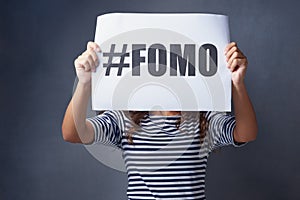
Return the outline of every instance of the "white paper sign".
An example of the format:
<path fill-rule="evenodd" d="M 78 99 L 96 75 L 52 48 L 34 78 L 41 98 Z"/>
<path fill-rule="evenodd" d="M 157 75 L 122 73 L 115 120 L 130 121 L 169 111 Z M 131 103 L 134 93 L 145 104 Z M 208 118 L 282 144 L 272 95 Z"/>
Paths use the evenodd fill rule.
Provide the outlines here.
<path fill-rule="evenodd" d="M 205 14 L 173 14 L 112 13 L 98 16 L 95 37 L 95 42 L 100 45 L 102 51 L 99 55 L 100 63 L 96 72 L 92 74 L 92 106 L 94 110 L 162 110 L 203 111 L 231 111 L 231 75 L 226 65 L 224 50 L 229 41 L 228 17 L 223 15 Z"/>

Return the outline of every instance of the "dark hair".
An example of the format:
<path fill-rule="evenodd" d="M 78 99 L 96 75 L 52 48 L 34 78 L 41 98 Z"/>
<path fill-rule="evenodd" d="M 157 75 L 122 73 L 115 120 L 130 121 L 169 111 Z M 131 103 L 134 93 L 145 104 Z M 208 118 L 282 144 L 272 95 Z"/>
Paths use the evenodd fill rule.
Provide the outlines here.
<path fill-rule="evenodd" d="M 133 144 L 133 140 L 132 138 L 133 132 L 137 129 L 135 128 L 139 128 L 141 121 L 146 115 L 149 115 L 149 111 L 129 111 L 129 115 L 131 119 L 131 120 L 134 124 L 133 125 L 129 130 L 127 134 L 128 143 Z M 206 135 L 206 132 L 208 128 L 208 121 L 205 116 L 206 114 L 206 112 L 199 112 L 199 120 L 200 138 L 200 143 L 204 143 L 203 142 Z M 176 126 L 177 126 L 178 130 L 182 121 L 182 116 L 178 121 Z"/>

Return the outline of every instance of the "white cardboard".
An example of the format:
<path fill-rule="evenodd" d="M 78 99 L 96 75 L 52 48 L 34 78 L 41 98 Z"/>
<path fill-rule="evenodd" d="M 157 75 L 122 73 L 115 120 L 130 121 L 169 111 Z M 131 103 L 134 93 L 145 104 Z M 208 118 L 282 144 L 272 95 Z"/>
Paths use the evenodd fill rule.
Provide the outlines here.
<path fill-rule="evenodd" d="M 185 14 L 181 13 L 176 14 L 132 13 L 111 13 L 102 15 L 97 18 L 97 23 L 95 35 L 95 42 L 100 45 L 102 52 L 98 55 L 100 59 L 100 63 L 95 73 L 92 73 L 92 108 L 95 110 L 171 110 L 194 111 L 231 111 L 231 74 L 226 65 L 224 50 L 229 41 L 228 17 L 223 15 L 189 13 Z M 218 70 L 216 74 L 210 77 L 206 77 L 200 74 L 196 67 L 196 74 L 195 76 L 170 76 L 168 63 L 166 72 L 163 76 L 155 77 L 149 74 L 147 66 L 147 49 L 151 44 L 156 43 L 162 44 L 168 48 L 170 43 L 174 44 L 178 43 L 183 45 L 188 42 L 196 44 L 196 66 L 198 65 L 198 48 L 203 44 L 209 43 L 216 46 L 218 55 Z M 132 52 L 130 51 L 133 44 L 146 44 L 146 50 L 141 52 L 141 56 L 145 56 L 145 63 L 141 63 L 141 76 L 132 76 L 132 68 L 122 68 L 122 76 L 117 76 L 118 68 L 111 68 L 109 76 L 105 76 L 106 68 L 103 68 L 103 63 L 107 63 L 107 57 L 103 57 L 103 52 L 109 52 L 112 43 L 115 43 L 115 52 L 121 52 L 123 43 L 128 44 L 129 57 L 125 58 L 125 63 L 131 64 Z M 117 63 L 121 61 L 117 57 L 112 63 Z M 167 52 L 167 62 L 169 62 L 169 55 Z"/>

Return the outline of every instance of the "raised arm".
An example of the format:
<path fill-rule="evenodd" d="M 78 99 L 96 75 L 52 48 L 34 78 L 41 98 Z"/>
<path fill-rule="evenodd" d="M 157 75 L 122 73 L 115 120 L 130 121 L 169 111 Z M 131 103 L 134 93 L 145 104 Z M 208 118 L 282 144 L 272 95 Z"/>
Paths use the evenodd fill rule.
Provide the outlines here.
<path fill-rule="evenodd" d="M 234 108 L 234 112 L 236 120 L 236 126 L 234 130 L 234 140 L 237 142 L 246 142 L 251 141 L 256 139 L 258 128 L 256 119 L 255 112 L 250 99 L 248 95 L 244 81 L 245 76 L 248 63 L 246 58 L 238 47 L 236 43 L 232 42 L 226 47 L 225 52 L 226 57 L 228 65 L 226 66 L 231 70 L 232 74 L 232 91 Z"/>
<path fill-rule="evenodd" d="M 86 51 L 81 54 L 74 62 L 76 72 L 78 79 L 78 83 L 76 89 L 70 102 L 66 110 L 62 125 L 62 133 L 64 140 L 69 142 L 76 143 L 81 143 L 88 144 L 94 142 L 94 131 L 91 123 L 86 120 L 86 112 L 88 103 L 91 93 L 91 72 L 96 70 L 94 69 L 98 64 L 98 58 L 95 51 L 100 51 L 99 47 L 96 43 L 88 42 Z"/>

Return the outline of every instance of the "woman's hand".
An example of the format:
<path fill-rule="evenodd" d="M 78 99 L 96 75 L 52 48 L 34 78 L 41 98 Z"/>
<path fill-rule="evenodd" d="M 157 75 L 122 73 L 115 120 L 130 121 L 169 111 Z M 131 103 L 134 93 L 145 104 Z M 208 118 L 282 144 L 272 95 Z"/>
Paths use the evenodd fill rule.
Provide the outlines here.
<path fill-rule="evenodd" d="M 85 51 L 79 56 L 75 59 L 74 64 L 76 71 L 76 73 L 80 83 L 87 84 L 89 84 L 91 81 L 91 72 L 95 72 L 97 67 L 99 63 L 99 60 L 97 55 L 96 52 L 100 52 L 100 46 L 93 42 L 88 42 L 86 51 Z"/>
<path fill-rule="evenodd" d="M 225 54 L 227 63 L 227 67 L 229 68 L 232 73 L 232 81 L 234 85 L 242 84 L 245 76 L 248 63 L 247 59 L 241 51 L 237 46 L 238 45 L 234 42 L 230 42 L 225 49 Z"/>

